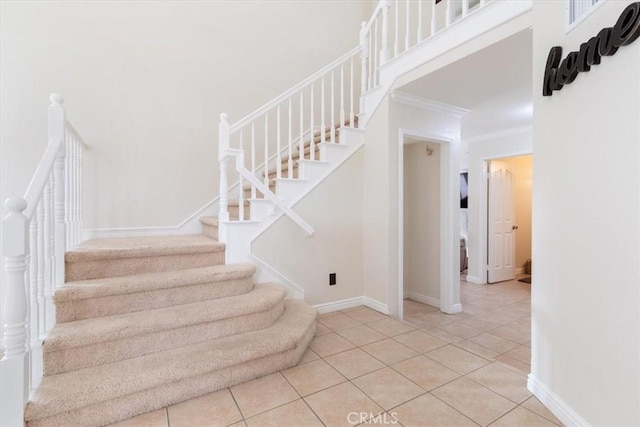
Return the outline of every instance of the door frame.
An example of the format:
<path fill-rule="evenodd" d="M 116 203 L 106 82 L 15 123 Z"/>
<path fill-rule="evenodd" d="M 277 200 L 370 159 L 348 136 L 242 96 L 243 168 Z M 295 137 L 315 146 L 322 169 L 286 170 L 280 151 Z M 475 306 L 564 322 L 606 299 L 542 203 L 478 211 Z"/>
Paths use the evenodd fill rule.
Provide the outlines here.
<path fill-rule="evenodd" d="M 478 247 L 480 258 L 482 261 L 482 275 L 480 284 L 488 284 L 488 192 L 488 185 L 489 163 L 493 160 L 497 160 L 514 157 L 533 155 L 533 150 L 518 150 L 504 150 L 500 155 L 493 155 L 485 157 L 481 157 L 480 162 L 479 196 L 478 211 L 478 218 L 480 223 L 478 239 Z"/>
<path fill-rule="evenodd" d="M 457 228 L 459 213 L 456 208 L 459 204 L 459 165 L 453 165 L 455 158 L 451 153 L 454 140 L 428 133 L 409 129 L 398 128 L 398 260 L 398 271 L 396 296 L 397 300 L 396 313 L 399 319 L 403 319 L 404 281 L 404 147 L 408 139 L 440 144 L 440 218 L 441 222 L 440 243 L 441 260 L 440 265 L 440 311 L 451 314 L 463 311 L 460 302 L 459 251 L 459 225 Z"/>

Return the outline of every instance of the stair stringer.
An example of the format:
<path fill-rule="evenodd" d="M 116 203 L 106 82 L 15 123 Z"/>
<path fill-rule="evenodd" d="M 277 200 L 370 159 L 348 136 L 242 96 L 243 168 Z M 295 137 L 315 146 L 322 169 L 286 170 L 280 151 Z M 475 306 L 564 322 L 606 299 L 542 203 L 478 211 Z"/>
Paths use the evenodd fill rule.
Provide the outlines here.
<path fill-rule="evenodd" d="M 304 299 L 305 290 L 283 274 L 252 253 L 252 243 L 264 233 L 284 215 L 283 211 L 274 206 L 272 214 L 259 221 L 220 221 L 218 225 L 219 241 L 226 243 L 225 261 L 227 264 L 248 262 L 256 264 L 257 270 L 254 276 L 259 282 L 280 282 L 286 286 L 289 298 Z M 311 161 L 301 160 L 300 165 L 300 179 L 305 181 L 304 185 L 296 185 L 294 189 L 289 188 L 287 192 L 288 198 L 285 202 L 288 207 L 293 208 L 308 194 L 354 154 L 364 146 L 364 129 L 345 128 L 339 130 L 340 144 L 323 143 L 320 147 L 320 161 Z"/>

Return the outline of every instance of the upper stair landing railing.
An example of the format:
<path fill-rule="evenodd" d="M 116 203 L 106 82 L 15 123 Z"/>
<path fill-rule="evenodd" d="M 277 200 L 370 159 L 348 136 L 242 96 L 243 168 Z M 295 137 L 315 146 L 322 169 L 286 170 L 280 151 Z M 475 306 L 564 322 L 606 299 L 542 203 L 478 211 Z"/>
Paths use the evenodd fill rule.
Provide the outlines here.
<path fill-rule="evenodd" d="M 438 32 L 446 28 L 487 4 L 492 0 L 381 0 L 377 5 L 369 21 L 362 23 L 360 34 L 360 41 L 363 51 L 363 66 L 362 80 L 363 92 L 376 88 L 380 82 L 380 67 L 418 45 L 426 41 Z"/>
<path fill-rule="evenodd" d="M 87 146 L 66 119 L 61 95 L 52 94 L 48 114 L 48 145 L 23 198 L 11 198 L 6 200 L 5 205 L 9 213 L 2 221 L 3 277 L 4 297 L 2 311 L 4 356 L 0 362 L 0 426 L 24 425 L 24 409 L 31 392 L 37 387 L 43 375 L 42 341 L 55 324 L 55 307 L 53 301 L 53 294 L 56 288 L 63 285 L 65 276 L 64 254 L 67 249 L 77 245 L 82 239 L 82 186 L 83 151 Z"/>

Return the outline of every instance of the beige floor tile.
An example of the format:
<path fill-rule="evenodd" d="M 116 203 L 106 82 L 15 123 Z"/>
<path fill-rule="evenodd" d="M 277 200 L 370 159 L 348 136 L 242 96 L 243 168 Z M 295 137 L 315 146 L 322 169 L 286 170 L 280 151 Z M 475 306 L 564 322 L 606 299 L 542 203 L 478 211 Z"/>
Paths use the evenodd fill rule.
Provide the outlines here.
<path fill-rule="evenodd" d="M 387 427 L 392 426 L 402 427 L 398 421 L 396 415 L 391 411 L 389 412 L 385 412 L 372 416 L 365 420 L 364 419 L 367 414 L 363 414 L 363 422 L 357 425 L 360 427 L 367 427 L 372 425 L 385 426 Z"/>
<path fill-rule="evenodd" d="M 445 314 L 441 312 L 437 311 L 438 312 L 433 312 L 425 314 L 422 318 L 425 322 L 438 326 L 443 326 L 451 323 L 455 320 Z"/>
<path fill-rule="evenodd" d="M 462 338 L 464 339 L 468 339 L 475 336 L 482 334 L 483 331 L 477 329 L 471 326 L 459 322 L 455 322 L 447 325 L 441 326 L 441 329 L 447 332 Z"/>
<path fill-rule="evenodd" d="M 202 426 L 226 426 L 242 420 L 242 416 L 228 388 L 204 396 L 173 405 L 168 407 L 169 424 L 173 427 L 190 427 L 195 425 Z"/>
<path fill-rule="evenodd" d="M 368 307 L 362 305 L 360 305 L 358 306 L 340 310 L 341 313 L 348 313 L 348 312 L 361 310 Z"/>
<path fill-rule="evenodd" d="M 534 396 L 533 396 L 520 405 L 521 406 L 537 414 L 558 425 L 562 425 L 561 421 L 545 406 Z"/>
<path fill-rule="evenodd" d="M 284 376 L 291 384 L 301 396 L 305 396 L 346 381 L 344 377 L 326 362 L 320 359 L 301 365 L 289 369 L 282 372 Z"/>
<path fill-rule="evenodd" d="M 408 332 L 416 328 L 404 322 L 399 321 L 395 319 L 390 318 L 386 318 L 381 320 L 375 321 L 368 324 L 368 326 L 389 337 L 397 335 Z"/>
<path fill-rule="evenodd" d="M 521 346 L 516 348 L 505 353 L 505 356 L 515 359 L 521 362 L 526 364 L 530 364 L 531 358 L 531 349 L 526 346 Z"/>
<path fill-rule="evenodd" d="M 446 342 L 451 343 L 457 342 L 462 340 L 462 338 L 445 331 L 434 325 L 428 324 L 424 324 L 421 330 Z"/>
<path fill-rule="evenodd" d="M 320 336 L 326 334 L 334 332 L 329 328 L 322 324 L 318 322 L 316 322 L 316 329 L 315 336 Z"/>
<path fill-rule="evenodd" d="M 391 367 L 426 390 L 429 391 L 445 384 L 459 377 L 460 374 L 422 355 L 392 365 Z"/>
<path fill-rule="evenodd" d="M 447 342 L 419 330 L 415 330 L 407 333 L 394 336 L 393 339 L 419 353 L 424 353 L 441 347 L 447 345 Z"/>
<path fill-rule="evenodd" d="M 326 318 L 318 319 L 318 322 L 329 328 L 334 331 L 342 330 L 361 325 L 362 323 L 352 317 L 342 313 L 340 313 L 333 316 L 327 317 Z"/>
<path fill-rule="evenodd" d="M 496 358 L 496 361 L 502 363 L 507 367 L 514 370 L 519 371 L 523 373 L 528 374 L 531 372 L 531 368 L 529 364 L 521 362 L 503 354 Z"/>
<path fill-rule="evenodd" d="M 244 420 L 230 425 L 227 427 L 247 427 L 247 425 L 245 421 Z"/>
<path fill-rule="evenodd" d="M 360 322 L 364 323 L 368 323 L 374 321 L 381 320 L 387 318 L 386 315 L 376 311 L 367 307 L 362 308 L 357 310 L 352 310 L 344 313 Z"/>
<path fill-rule="evenodd" d="M 416 356 L 418 353 L 399 343 L 389 338 L 385 340 L 372 343 L 362 347 L 363 350 L 375 357 L 375 358 L 388 365 L 393 364 L 412 357 Z"/>
<path fill-rule="evenodd" d="M 531 393 L 526 389 L 527 378 L 525 374 L 519 374 L 512 370 L 505 367 L 499 363 L 493 363 L 477 370 L 467 375 L 466 377 L 517 403 L 522 403 L 530 397 Z"/>
<path fill-rule="evenodd" d="M 314 412 L 327 427 L 354 425 L 359 424 L 363 421 L 360 417 L 360 414 L 368 414 L 364 418 L 377 415 L 384 410 L 349 381 L 306 397 L 305 400 Z"/>
<path fill-rule="evenodd" d="M 423 389 L 394 370 L 390 368 L 385 368 L 360 377 L 352 381 L 363 392 L 386 410 L 390 409 L 425 393 Z"/>
<path fill-rule="evenodd" d="M 505 415 L 495 422 L 490 425 L 493 427 L 511 427 L 515 426 L 538 427 L 556 427 L 556 424 L 522 407 L 518 407 Z"/>
<path fill-rule="evenodd" d="M 506 325 L 491 331 L 492 334 L 509 340 L 523 345 L 529 342 L 531 337 L 530 334 L 520 329 L 513 327 L 509 325 Z"/>
<path fill-rule="evenodd" d="M 426 394 L 400 406 L 389 412 L 396 415 L 399 422 L 405 427 L 461 427 L 472 426 L 476 427 L 478 425 L 462 414 L 440 400 L 430 394 Z"/>
<path fill-rule="evenodd" d="M 492 361 L 496 359 L 499 355 L 499 353 L 477 344 L 469 341 L 461 341 L 454 343 L 454 345 L 488 360 Z"/>
<path fill-rule="evenodd" d="M 523 330 L 530 334 L 531 334 L 531 318 L 527 316 L 513 322 L 513 323 L 510 325 Z"/>
<path fill-rule="evenodd" d="M 495 322 L 502 324 L 508 324 L 514 322 L 523 316 L 519 313 L 515 314 L 504 310 L 504 306 L 500 308 L 492 311 L 475 317 L 477 319 Z"/>
<path fill-rule="evenodd" d="M 302 399 L 295 401 L 247 419 L 247 423 L 248 427 L 271 427 L 294 426 L 317 427 L 323 427 L 322 423 L 316 416 Z"/>
<path fill-rule="evenodd" d="M 361 325 L 356 327 L 343 330 L 336 332 L 357 346 L 365 345 L 370 343 L 382 340 L 387 338 L 386 336 L 375 330 L 365 325 Z"/>
<path fill-rule="evenodd" d="M 314 351 L 309 348 L 307 348 L 307 349 L 303 354 L 298 364 L 303 364 L 320 358 Z"/>
<path fill-rule="evenodd" d="M 463 324 L 485 332 L 490 331 L 499 327 L 503 325 L 502 323 L 489 320 L 476 319 L 478 318 L 473 317 L 462 321 L 458 322 Z"/>
<path fill-rule="evenodd" d="M 309 347 L 318 355 L 321 357 L 325 357 L 334 354 L 350 349 L 354 348 L 354 345 L 336 333 L 327 334 L 315 337 L 311 342 Z"/>
<path fill-rule="evenodd" d="M 384 364 L 360 349 L 353 349 L 327 357 L 324 360 L 332 366 L 345 377 L 352 379 L 360 376 L 380 369 L 385 367 Z"/>
<path fill-rule="evenodd" d="M 466 374 L 479 368 L 489 363 L 487 360 L 452 345 L 448 345 L 425 354 L 430 358 L 448 367 L 461 374 Z"/>
<path fill-rule="evenodd" d="M 501 354 L 513 349 L 519 346 L 519 344 L 505 339 L 492 334 L 493 333 L 483 333 L 483 334 L 470 338 L 468 341 L 475 343 Z"/>
<path fill-rule="evenodd" d="M 250 381 L 231 387 L 231 392 L 241 412 L 245 418 L 258 414 L 277 407 L 300 398 L 298 394 L 294 389 L 280 373 L 276 373 Z"/>
<path fill-rule="evenodd" d="M 163 408 L 154 411 L 139 415 L 111 425 L 108 427 L 167 427 L 168 425 L 167 408 Z"/>
<path fill-rule="evenodd" d="M 474 421 L 485 426 L 496 420 L 514 408 L 516 404 L 494 392 L 472 381 L 465 378 L 461 378 L 433 391 L 432 394 L 439 398 Z"/>
<path fill-rule="evenodd" d="M 341 314 L 341 311 L 331 311 L 333 312 L 322 313 L 318 315 L 318 319 L 321 319 L 329 317 L 336 315 Z"/>

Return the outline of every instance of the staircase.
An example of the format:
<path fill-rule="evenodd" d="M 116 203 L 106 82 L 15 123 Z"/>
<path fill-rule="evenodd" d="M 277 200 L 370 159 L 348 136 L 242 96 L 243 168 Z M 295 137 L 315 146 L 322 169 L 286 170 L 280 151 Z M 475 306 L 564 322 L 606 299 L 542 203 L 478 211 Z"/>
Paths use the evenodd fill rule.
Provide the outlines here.
<path fill-rule="evenodd" d="M 224 245 L 205 235 L 186 235 L 91 240 L 66 253 L 66 282 L 54 295 L 57 323 L 43 343 L 44 376 L 26 408 L 25 417 L 28 426 L 104 425 L 188 399 L 293 366 L 297 363 L 315 333 L 316 310 L 299 300 L 285 300 L 287 290 L 274 283 L 252 284 L 256 267 L 250 264 L 224 265 Z"/>

